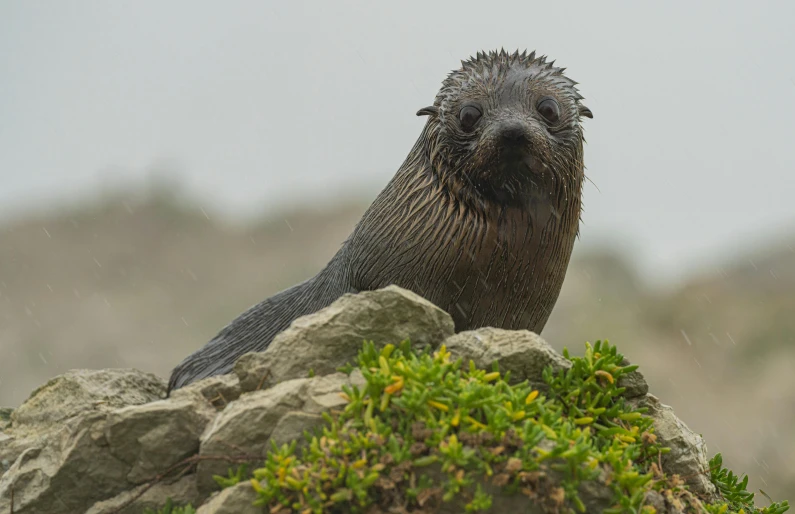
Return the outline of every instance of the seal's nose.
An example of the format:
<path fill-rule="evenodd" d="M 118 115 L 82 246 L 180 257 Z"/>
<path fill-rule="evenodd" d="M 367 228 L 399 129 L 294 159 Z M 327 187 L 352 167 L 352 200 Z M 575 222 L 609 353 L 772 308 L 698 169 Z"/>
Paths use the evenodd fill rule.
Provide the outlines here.
<path fill-rule="evenodd" d="M 522 144 L 527 142 L 527 132 L 524 126 L 520 122 L 507 122 L 502 125 L 499 130 L 499 136 L 503 143 L 513 145 Z"/>

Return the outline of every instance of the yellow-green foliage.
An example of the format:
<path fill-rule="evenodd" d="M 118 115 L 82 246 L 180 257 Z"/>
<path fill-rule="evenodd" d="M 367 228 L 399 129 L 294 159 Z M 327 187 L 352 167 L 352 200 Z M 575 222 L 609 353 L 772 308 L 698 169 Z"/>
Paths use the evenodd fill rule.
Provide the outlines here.
<path fill-rule="evenodd" d="M 625 403 L 617 380 L 637 367 L 621 365 L 623 357 L 605 341 L 587 345 L 584 357 L 569 357 L 573 366 L 567 371 L 545 373 L 546 392 L 539 392 L 525 382 L 514 386 L 496 368 L 490 371 L 452 361 L 444 346 L 434 353 L 414 353 L 407 342 L 396 348 L 390 344 L 379 351 L 369 342 L 358 355 L 358 365 L 366 380 L 366 387 L 345 387 L 344 396 L 349 402 L 343 412 L 327 416 L 328 425 L 321 434 L 311 436 L 301 458 L 295 452 L 295 443 L 272 449 L 263 467 L 253 471 L 252 485 L 259 495 L 258 504 L 269 507 L 271 512 L 365 512 L 378 506 L 403 505 L 410 511 L 447 501 L 460 501 L 468 511 L 486 511 L 494 500 L 485 488 L 527 497 L 552 509 L 583 512 L 585 507 L 579 486 L 584 482 L 598 479 L 609 486 L 613 501 L 605 512 L 655 512 L 653 507 L 644 504 L 648 491 L 658 491 L 669 501 L 694 512 L 725 513 L 752 509 L 753 494 L 726 496 L 728 502 L 708 505 L 689 492 L 678 477 L 666 477 L 656 464 L 660 453 L 668 452 L 657 444 L 651 419 Z M 779 514 L 789 509 L 786 501 L 758 511 L 768 514 Z M 711 478 L 727 482 L 719 463 Z M 238 481 L 239 472 L 226 479 L 227 485 Z"/>

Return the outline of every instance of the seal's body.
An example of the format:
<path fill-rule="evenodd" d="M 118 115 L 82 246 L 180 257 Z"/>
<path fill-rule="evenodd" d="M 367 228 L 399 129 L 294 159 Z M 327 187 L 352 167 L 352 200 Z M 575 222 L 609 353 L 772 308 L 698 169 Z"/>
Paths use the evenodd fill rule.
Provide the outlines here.
<path fill-rule="evenodd" d="M 272 339 L 296 318 L 322 309 L 345 293 L 382 288 L 394 284 L 413 291 L 452 314 L 457 332 L 486 326 L 541 332 L 557 299 L 578 231 L 584 173 L 581 116 L 593 117 L 572 82 L 542 56 L 501 52 L 479 53 L 447 77 L 433 105 L 417 112 L 430 117 L 407 159 L 367 211 L 338 252 L 319 274 L 254 306 L 231 323 L 204 347 L 188 357 L 172 372 L 169 391 L 202 378 L 230 371 L 237 358 L 246 352 L 265 350 Z"/>

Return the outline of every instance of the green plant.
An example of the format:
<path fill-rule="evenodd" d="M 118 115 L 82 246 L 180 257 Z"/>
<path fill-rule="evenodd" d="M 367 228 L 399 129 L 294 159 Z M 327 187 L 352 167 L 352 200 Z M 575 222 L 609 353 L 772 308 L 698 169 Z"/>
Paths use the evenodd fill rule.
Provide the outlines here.
<path fill-rule="evenodd" d="M 367 384 L 364 388 L 346 387 L 343 394 L 349 403 L 339 417 L 327 416 L 328 426 L 320 436 L 312 437 L 301 459 L 295 453 L 295 444 L 272 448 L 264 467 L 255 470 L 252 484 L 261 497 L 258 504 L 310 512 L 362 512 L 372 504 L 391 502 L 401 490 L 409 507 L 462 498 L 470 510 L 485 510 L 491 505 L 491 497 L 478 486 L 484 481 L 520 494 L 549 496 L 542 501 L 556 502 L 584 512 L 585 506 L 578 495 L 578 484 L 609 470 L 617 509 L 641 507 L 643 493 L 654 477 L 635 464 L 665 451 L 654 442 L 650 418 L 624 404 L 617 379 L 636 368 L 620 366 L 622 358 L 607 342 L 587 347 L 585 357 L 572 359 L 573 366 L 565 372 L 544 374 L 550 390 L 544 395 L 526 383 L 511 386 L 496 367 L 491 371 L 477 369 L 472 362 L 463 370 L 460 361 L 452 361 L 444 346 L 437 353 L 414 353 L 407 341 L 396 348 L 390 344 L 378 351 L 373 343 L 366 343 L 356 359 Z M 560 486 L 550 484 L 547 491 L 538 486 L 554 473 L 561 477 Z"/>
<path fill-rule="evenodd" d="M 713 512 L 742 512 L 747 509 L 755 511 L 754 498 L 755 494 L 747 491 L 748 475 L 741 479 L 731 471 L 723 467 L 722 455 L 718 452 L 709 462 L 711 480 L 727 502 L 719 505 L 719 510 Z M 769 506 L 758 510 L 765 514 L 782 514 L 790 508 L 787 500 L 783 502 L 773 503 Z"/>
<path fill-rule="evenodd" d="M 494 504 L 493 491 L 524 496 L 555 511 L 586 512 L 588 498 L 581 498 L 580 484 L 598 479 L 612 496 L 610 505 L 599 507 L 604 513 L 655 513 L 653 506 L 646 504 L 650 494 L 657 494 L 686 511 L 715 514 L 740 513 L 753 510 L 752 496 L 731 472 L 722 469 L 719 454 L 713 461 L 711 477 L 727 501 L 707 504 L 688 490 L 680 478 L 665 476 L 656 463 L 668 450 L 657 443 L 652 420 L 643 408 L 635 408 L 622 398 L 621 377 L 636 370 L 636 366 L 622 366 L 623 357 L 610 343 L 598 341 L 593 345 L 587 344 L 583 357 L 573 357 L 563 350 L 572 365 L 565 371 L 544 370 L 545 393 L 533 388 L 527 382 L 511 385 L 509 373 L 502 375 L 495 364 L 490 371 L 452 360 L 444 345 L 437 351 L 414 352 L 408 342 L 379 349 L 372 343 L 365 343 L 354 365 L 344 367 L 346 373 L 359 368 L 366 382 L 363 387 L 344 387 L 342 395 L 348 402 L 342 413 L 324 416 L 327 424 L 319 434 L 307 436 L 307 444 L 299 457 L 296 442 L 272 447 L 262 468 L 254 470 L 250 482 L 259 497 L 256 503 L 275 513 L 292 511 L 304 513 L 365 512 L 372 508 L 401 504 L 409 511 L 433 507 L 443 502 L 458 501 L 467 512 L 488 511 Z M 239 483 L 247 473 L 239 468 L 227 478 L 215 477 L 222 486 Z M 787 501 L 756 511 L 768 514 L 781 514 L 789 509 Z"/>
<path fill-rule="evenodd" d="M 248 475 L 247 471 L 248 467 L 247 464 L 240 464 L 235 472 L 230 469 L 226 478 L 220 475 L 213 475 L 213 478 L 221 488 L 225 488 L 233 486 L 246 479 Z"/>

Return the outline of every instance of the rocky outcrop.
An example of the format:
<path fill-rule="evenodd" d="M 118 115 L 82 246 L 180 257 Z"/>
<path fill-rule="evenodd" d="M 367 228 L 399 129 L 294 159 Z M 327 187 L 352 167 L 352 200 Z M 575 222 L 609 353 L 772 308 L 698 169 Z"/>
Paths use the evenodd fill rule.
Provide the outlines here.
<path fill-rule="evenodd" d="M 262 389 L 289 379 L 306 378 L 309 374 L 322 375 L 336 372 L 338 368 L 354 360 L 364 341 L 374 341 L 380 345 L 397 344 L 404 340 L 410 340 L 415 348 L 435 346 L 454 333 L 454 323 L 448 313 L 412 292 L 393 286 L 381 290 L 353 295 L 345 295 L 328 307 L 316 313 L 295 320 L 288 329 L 277 335 L 264 352 L 242 355 L 233 368 L 240 379 L 242 391 L 251 391 Z"/>
<path fill-rule="evenodd" d="M 53 379 L 33 392 L 28 400 L 11 414 L 12 425 L 23 426 L 28 430 L 48 430 L 53 426 L 71 419 L 88 411 L 107 412 L 115 408 L 145 404 L 164 397 L 163 380 L 153 375 L 132 370 L 118 369 L 106 370 L 76 370 L 70 371 Z"/>
<path fill-rule="evenodd" d="M 95 503 L 85 514 L 139 514 L 146 509 L 156 511 L 164 506 L 169 500 L 175 505 L 186 505 L 196 501 L 199 496 L 196 486 L 196 482 L 192 474 L 172 480 L 156 483 L 151 486 L 145 484 L 123 492 L 112 498 Z"/>
<path fill-rule="evenodd" d="M 4 407 L 0 407 L 0 430 L 6 429 L 11 423 L 11 415 L 13 412 L 13 408 Z"/>
<path fill-rule="evenodd" d="M 662 456 L 662 467 L 666 472 L 677 474 L 685 480 L 693 491 L 708 497 L 715 497 L 716 489 L 704 472 L 709 468 L 706 444 L 702 437 L 688 428 L 683 421 L 676 417 L 671 407 L 662 403 L 651 393 L 632 400 L 635 405 L 649 409 L 647 413 L 654 421 L 655 433 L 658 441 L 665 447 L 669 448 L 670 452 Z"/>
<path fill-rule="evenodd" d="M 245 482 L 226 488 L 212 497 L 197 510 L 197 514 L 262 514 L 264 509 L 253 505 L 258 496 L 249 483 Z"/>
<path fill-rule="evenodd" d="M 365 339 L 381 346 L 410 339 L 415 347 L 445 345 L 452 356 L 489 370 L 496 361 L 502 372 L 511 371 L 512 382 L 526 381 L 543 388 L 543 369 L 564 370 L 572 365 L 535 333 L 488 328 L 455 334 L 450 315 L 414 294 L 395 287 L 343 297 L 322 311 L 299 319 L 275 339 L 266 352 L 243 355 L 235 365 L 233 374 L 208 378 L 176 391 L 167 399 L 163 379 L 134 370 L 69 371 L 34 391 L 28 400 L 10 414 L 0 410 L 0 512 L 28 513 L 70 514 L 82 511 L 92 514 L 131 513 L 163 505 L 169 497 L 176 504 L 193 504 L 200 514 L 264 512 L 251 504 L 258 497 L 248 480 L 220 491 L 214 478 L 243 463 L 260 465 L 271 445 L 303 440 L 302 435 L 323 426 L 323 414 L 343 410 L 348 400 L 341 394 L 343 387 L 363 387 L 366 381 L 358 369 L 349 374 L 337 371 L 345 364 L 353 362 Z M 656 434 L 672 451 L 662 459 L 664 471 L 687 477 L 695 491 L 714 495 L 714 486 L 700 473 L 707 468 L 705 444 L 648 391 L 643 376 L 636 372 L 623 376 L 626 397 L 636 404 L 646 406 L 655 421 Z M 515 506 L 526 500 L 520 498 L 495 498 L 494 505 Z M 582 493 L 596 497 L 607 489 L 595 487 Z"/>
<path fill-rule="evenodd" d="M 321 427 L 323 423 L 322 413 L 343 408 L 346 402 L 340 395 L 343 385 L 364 385 L 360 372 L 349 376 L 342 373 L 335 374 L 309 379 L 294 379 L 279 383 L 270 389 L 252 392 L 229 404 L 215 419 L 202 436 L 199 455 L 204 459 L 198 463 L 197 478 L 200 491 L 208 493 L 218 489 L 212 475 L 225 475 L 229 466 L 227 462 L 211 458 L 217 455 L 232 455 L 242 461 L 262 462 L 271 443 L 280 445 L 298 438 L 299 442 L 303 441 L 302 433 Z"/>
<path fill-rule="evenodd" d="M 92 409 L 86 404 L 86 412 L 75 414 L 47 430 L 39 420 L 48 415 L 43 410 L 33 419 L 34 423 L 17 422 L 15 417 L 7 439 L 0 446 L 21 452 L 0 480 L 0 508 L 10 508 L 13 493 L 15 513 L 44 512 L 55 514 L 81 512 L 98 500 L 107 499 L 152 480 L 182 460 L 197 453 L 200 445 L 200 436 L 217 411 L 204 397 L 197 394 L 110 409 Z M 33 395 L 30 401 L 40 403 L 39 394 L 57 396 L 57 389 L 48 388 Z M 108 376 L 95 372 L 90 378 L 102 384 Z M 63 411 L 60 405 L 53 404 L 59 416 Z M 29 410 L 24 403 L 20 410 Z"/>
<path fill-rule="evenodd" d="M 552 348 L 538 335 L 528 331 L 513 331 L 491 328 L 484 328 L 465 332 L 454 335 L 445 341 L 446 346 L 453 356 L 462 358 L 465 363 L 472 360 L 478 368 L 491 369 L 493 363 L 497 363 L 501 372 L 511 372 L 511 382 L 516 383 L 527 380 L 536 387 L 544 390 L 545 386 L 542 376 L 544 368 L 549 366 L 556 373 L 571 366 L 570 362 Z"/>

